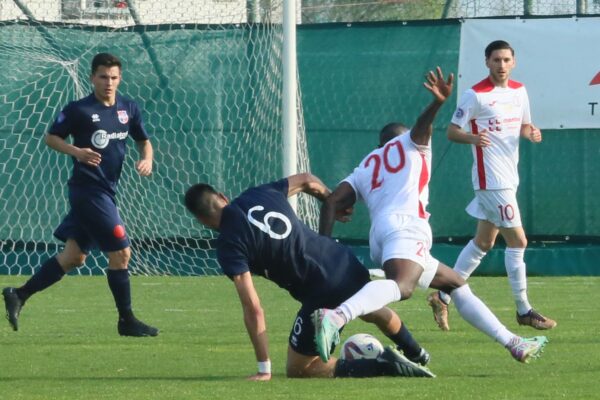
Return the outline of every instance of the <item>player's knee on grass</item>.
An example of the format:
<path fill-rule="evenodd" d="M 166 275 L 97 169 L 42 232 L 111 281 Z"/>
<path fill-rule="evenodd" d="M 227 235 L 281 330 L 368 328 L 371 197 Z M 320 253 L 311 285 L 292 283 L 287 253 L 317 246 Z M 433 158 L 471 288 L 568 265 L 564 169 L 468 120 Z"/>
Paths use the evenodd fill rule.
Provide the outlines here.
<path fill-rule="evenodd" d="M 319 358 L 317 346 L 315 340 L 315 330 L 311 316 L 315 310 L 315 306 L 308 304 L 303 304 L 294 321 L 288 340 L 286 371 L 287 376 L 293 378 L 326 377 L 332 377 L 335 367 L 335 357 L 331 357 L 326 364 Z M 332 353 L 334 352 L 336 346 L 333 346 Z"/>
<path fill-rule="evenodd" d="M 334 372 L 337 359 L 333 356 L 326 364 L 317 356 L 308 356 L 300 354 L 288 348 L 288 357 L 286 367 L 286 376 L 289 378 L 314 378 L 318 377 L 322 378 L 333 377 Z"/>

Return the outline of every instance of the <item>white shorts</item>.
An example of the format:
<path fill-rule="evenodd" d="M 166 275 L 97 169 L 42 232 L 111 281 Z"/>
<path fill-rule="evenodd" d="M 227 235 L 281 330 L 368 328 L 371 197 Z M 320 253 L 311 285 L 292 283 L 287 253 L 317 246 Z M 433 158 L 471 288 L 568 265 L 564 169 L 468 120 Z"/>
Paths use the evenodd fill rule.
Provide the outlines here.
<path fill-rule="evenodd" d="M 466 208 L 466 212 L 470 215 L 481 220 L 486 220 L 498 227 L 512 228 L 522 226 L 520 212 L 516 198 L 516 192 L 511 189 L 503 189 L 499 190 L 479 190 L 475 191 L 475 197 Z"/>
<path fill-rule="evenodd" d="M 432 240 L 431 228 L 426 220 L 414 216 L 393 214 L 382 216 L 373 222 L 370 233 L 370 249 L 372 261 L 381 266 L 389 259 L 406 259 L 417 263 L 422 266 L 424 270 L 418 282 L 418 286 L 424 289 L 428 288 L 436 273 L 440 262 L 430 255 L 430 251 Z"/>

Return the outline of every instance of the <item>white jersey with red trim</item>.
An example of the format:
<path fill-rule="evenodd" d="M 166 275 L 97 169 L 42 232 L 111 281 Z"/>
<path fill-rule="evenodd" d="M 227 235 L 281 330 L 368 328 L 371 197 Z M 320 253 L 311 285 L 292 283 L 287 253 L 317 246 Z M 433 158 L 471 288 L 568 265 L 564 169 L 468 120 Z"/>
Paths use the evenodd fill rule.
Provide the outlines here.
<path fill-rule="evenodd" d="M 476 135 L 485 129 L 492 144 L 487 147 L 472 146 L 474 160 L 472 172 L 474 190 L 517 189 L 519 183 L 518 168 L 520 131 L 522 125 L 531 123 L 529 101 L 526 89 L 521 83 L 509 80 L 506 88 L 496 87 L 488 77 L 471 88 L 464 93 L 454 114 L 451 122 Z"/>
<path fill-rule="evenodd" d="M 418 145 L 413 142 L 409 131 L 387 142 L 384 146 L 373 151 L 365 157 L 358 167 L 344 181 L 349 183 L 353 188 L 357 196 L 357 200 L 363 200 L 368 207 L 372 224 L 382 215 L 399 214 L 415 216 L 428 220 L 430 214 L 426 212 L 429 196 L 428 182 L 430 178 L 431 156 L 431 145 Z"/>

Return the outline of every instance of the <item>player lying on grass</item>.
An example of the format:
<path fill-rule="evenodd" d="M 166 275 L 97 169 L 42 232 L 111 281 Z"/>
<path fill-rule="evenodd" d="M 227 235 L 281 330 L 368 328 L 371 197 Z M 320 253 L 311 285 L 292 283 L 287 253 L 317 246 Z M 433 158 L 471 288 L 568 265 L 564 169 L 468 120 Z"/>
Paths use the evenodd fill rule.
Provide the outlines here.
<path fill-rule="evenodd" d="M 232 201 L 206 184 L 198 184 L 189 188 L 185 195 L 185 206 L 203 225 L 220 232 L 216 241 L 217 259 L 224 273 L 233 281 L 241 301 L 245 325 L 253 345 L 258 363 L 258 373 L 248 378 L 252 380 L 271 380 L 271 366 L 265 317 L 251 274 L 263 276 L 289 292 L 301 305 L 293 324 L 289 339 L 286 373 L 288 377 L 365 377 L 386 375 L 395 376 L 435 376 L 419 363 L 425 365 L 430 357 L 416 342 L 398 316 L 390 308 L 383 307 L 361 316 L 364 320 L 373 323 L 403 350 L 404 356 L 395 348 L 389 346 L 379 358 L 366 360 L 330 360 L 323 362 L 319 359 L 314 338 L 314 328 L 310 316 L 316 308 L 333 306 L 355 293 L 370 281 L 368 271 L 353 254 L 349 248 L 329 238 L 318 235 L 299 220 L 286 199 L 302 191 L 322 200 L 331 193 L 324 184 L 313 175 L 305 173 L 291 176 L 278 181 L 248 189 Z"/>
<path fill-rule="evenodd" d="M 387 279 L 373 281 L 364 286 L 360 291 L 333 310 L 321 308 L 313 314 L 317 344 L 321 358 L 325 361 L 329 358 L 331 346 L 339 342 L 339 329 L 355 318 L 381 308 L 392 302 L 409 299 L 417 285 L 423 288 L 431 287 L 450 293 L 458 311 L 465 320 L 506 347 L 517 361 L 525 362 L 539 356 L 548 339 L 542 336 L 526 340 L 510 332 L 494 315 L 481 300 L 473 294 L 463 278 L 457 273 L 431 256 L 430 251 L 432 239 L 426 208 L 428 201 L 428 184 L 430 177 L 432 123 L 439 109 L 451 94 L 453 83 L 452 73 L 446 82 L 439 66 L 436 73 L 429 72 L 424 85 L 433 95 L 434 99 L 418 118 L 413 128 L 408 133 L 400 123 L 390 123 L 381 130 L 379 148 L 368 154 L 354 171 L 335 190 L 323 203 L 320 220 L 320 233 L 330 236 L 334 224 L 336 211 L 348 209 L 358 200 L 363 200 L 368 207 L 371 221 L 369 242 L 372 260 L 377 264 L 382 265 Z"/>

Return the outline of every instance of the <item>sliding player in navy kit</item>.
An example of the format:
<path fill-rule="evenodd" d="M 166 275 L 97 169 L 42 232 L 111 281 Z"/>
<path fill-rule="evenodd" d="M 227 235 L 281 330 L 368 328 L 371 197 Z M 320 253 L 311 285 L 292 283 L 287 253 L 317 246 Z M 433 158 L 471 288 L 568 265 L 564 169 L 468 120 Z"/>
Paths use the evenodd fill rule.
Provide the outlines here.
<path fill-rule="evenodd" d="M 18 320 L 21 309 L 29 297 L 59 281 L 70 270 L 82 266 L 90 250 L 98 248 L 108 256 L 109 261 L 107 277 L 119 314 L 118 333 L 123 336 L 157 336 L 158 330 L 139 321 L 132 313 L 129 276 L 127 268 L 130 255 L 130 242 L 116 206 L 115 195 L 125 155 L 127 137 L 131 136 L 136 142 L 140 156 L 135 167 L 141 176 L 148 176 L 152 173 L 153 149 L 144 127 L 140 111 L 136 103 L 117 94 L 117 89 L 121 79 L 121 61 L 109 53 L 98 53 L 92 61 L 91 78 L 95 92 L 84 98 L 70 103 L 62 110 L 49 130 L 45 140 L 47 145 L 58 152 L 70 155 L 73 159 L 73 172 L 68 184 L 70 211 L 53 234 L 66 243 L 63 251 L 46 261 L 21 288 L 6 287 L 3 291 L 7 317 L 14 330 L 18 330 Z M 66 139 L 71 134 L 73 138 L 73 144 L 69 144 Z"/>
<path fill-rule="evenodd" d="M 310 315 L 316 309 L 326 304 L 334 304 L 347 295 L 356 292 L 370 280 L 368 270 L 362 265 L 349 248 L 327 237 L 320 236 L 300 221 L 287 201 L 288 197 L 303 191 L 323 201 L 330 192 L 319 179 L 310 174 L 298 174 L 275 182 L 248 189 L 230 203 L 226 196 L 206 184 L 197 184 L 188 189 L 185 196 L 186 207 L 203 225 L 220 232 L 216 242 L 218 261 L 223 271 L 234 283 L 242 305 L 245 324 L 253 346 L 258 364 L 258 373 L 248 378 L 252 380 L 271 380 L 271 367 L 264 314 L 250 273 L 262 276 L 288 291 L 292 297 L 302 303 L 289 337 L 288 355 L 286 373 L 288 377 L 361 377 L 387 375 L 396 376 L 434 376 L 428 369 L 418 364 L 426 364 L 430 356 L 415 341 L 397 315 L 387 307 L 364 316 L 364 320 L 374 323 L 404 351 L 404 356 L 391 346 L 376 360 L 330 360 L 325 363 L 319 359 L 314 339 L 314 329 Z"/>

